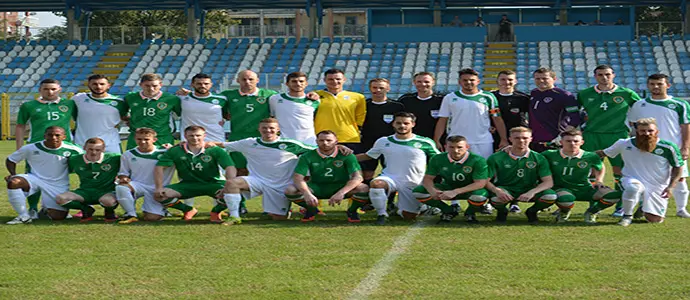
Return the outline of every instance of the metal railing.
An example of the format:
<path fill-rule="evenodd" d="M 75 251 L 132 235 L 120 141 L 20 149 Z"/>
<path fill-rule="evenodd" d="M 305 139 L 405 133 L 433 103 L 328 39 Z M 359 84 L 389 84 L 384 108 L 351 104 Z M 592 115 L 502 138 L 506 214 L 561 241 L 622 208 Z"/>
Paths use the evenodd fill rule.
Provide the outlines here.
<path fill-rule="evenodd" d="M 684 22 L 680 21 L 672 21 L 668 22 L 637 22 L 635 25 L 635 33 L 637 38 L 643 35 L 650 36 L 655 36 L 670 35 L 677 34 L 684 35 Z"/>

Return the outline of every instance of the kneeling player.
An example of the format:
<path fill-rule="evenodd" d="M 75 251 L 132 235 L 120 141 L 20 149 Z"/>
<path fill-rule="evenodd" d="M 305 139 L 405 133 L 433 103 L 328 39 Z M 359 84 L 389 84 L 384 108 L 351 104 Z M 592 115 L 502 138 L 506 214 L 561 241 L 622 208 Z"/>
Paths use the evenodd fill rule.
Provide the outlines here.
<path fill-rule="evenodd" d="M 157 221 L 163 218 L 166 214 L 165 207 L 160 203 L 154 199 L 155 184 L 154 179 L 154 170 L 159 159 L 166 150 L 155 145 L 157 133 L 153 129 L 142 127 L 135 130 L 135 139 L 137 147 L 129 150 L 124 153 L 121 158 L 121 162 L 117 180 L 118 184 L 115 189 L 118 202 L 126 212 L 123 220 L 118 223 L 123 224 L 127 224 L 139 221 L 136 212 L 135 200 L 141 197 L 145 197 L 142 207 L 144 221 Z M 168 185 L 173 177 L 174 168 L 167 168 L 164 173 L 163 180 L 163 185 Z"/>
<path fill-rule="evenodd" d="M 590 206 L 585 213 L 585 223 L 595 223 L 596 213 L 620 201 L 621 193 L 604 185 L 605 169 L 601 158 L 594 152 L 585 151 L 580 148 L 584 143 L 581 131 L 573 128 L 560 133 L 562 150 L 548 150 L 542 153 L 549 163 L 554 182 L 554 189 L 557 194 L 556 204 L 559 208 L 559 213 L 557 217 L 557 222 L 563 222 L 567 221 L 575 201 L 590 201 Z M 590 172 L 594 175 L 596 181 L 593 186 L 588 179 Z"/>
<path fill-rule="evenodd" d="M 105 153 L 106 143 L 100 138 L 94 137 L 86 140 L 84 147 L 86 151 L 85 155 L 70 156 L 68 163 L 70 172 L 76 173 L 80 182 L 79 188 L 75 190 L 57 195 L 56 200 L 62 207 L 70 209 L 77 209 L 82 211 L 81 223 L 92 221 L 95 210 L 91 205 L 101 205 L 105 210 L 105 222 L 113 222 L 118 219 L 114 212 L 117 202 L 114 194 L 115 188 L 115 181 L 120 165 L 120 155 L 116 153 Z"/>
<path fill-rule="evenodd" d="M 293 176 L 294 185 L 289 185 L 285 192 L 287 199 L 307 209 L 301 222 L 308 222 L 313 221 L 315 216 L 318 212 L 318 199 L 329 199 L 329 205 L 340 204 L 345 197 L 352 197 L 352 203 L 347 212 L 349 222 L 360 222 L 357 209 L 368 202 L 368 186 L 362 183 L 363 179 L 360 166 L 354 154 L 343 155 L 338 148 L 338 141 L 334 132 L 327 130 L 318 133 L 316 137 L 318 148 L 305 153 L 300 156 Z M 305 176 L 310 176 L 310 181 L 305 181 Z"/>
<path fill-rule="evenodd" d="M 33 222 L 26 207 L 27 196 L 42 192 L 43 207 L 47 209 L 48 216 L 54 220 L 63 220 L 67 215 L 68 211 L 56 203 L 55 197 L 59 194 L 69 190 L 69 175 L 67 161 L 70 156 L 80 156 L 84 151 L 78 146 L 64 141 L 66 137 L 66 130 L 56 125 L 46 128 L 43 141 L 25 145 L 7 157 L 6 164 L 9 175 L 5 179 L 7 183 L 7 193 L 10 204 L 18 214 L 16 218 L 6 223 L 10 225 L 29 223 Z M 16 164 L 26 159 L 28 165 L 39 166 L 41 168 L 31 168 L 28 174 L 16 174 Z"/>
<path fill-rule="evenodd" d="M 537 211 L 550 207 L 557 199 L 556 193 L 552 190 L 553 182 L 548 163 L 542 155 L 529 149 L 529 145 L 532 140 L 531 129 L 523 127 L 515 127 L 510 130 L 510 139 L 512 146 L 509 150 L 492 154 L 487 160 L 489 176 L 493 180 L 487 183 L 487 188 L 493 195 L 490 200 L 491 204 L 497 209 L 497 222 L 505 222 L 508 214 L 507 204 L 514 199 L 524 202 L 534 201 L 536 203 L 525 211 L 530 223 L 534 224 L 538 222 Z"/>
<path fill-rule="evenodd" d="M 619 140 L 607 149 L 597 151 L 598 156 L 611 158 L 621 155 L 623 160 L 622 178 L 621 182 L 623 189 L 622 197 L 624 216 L 618 224 L 626 227 L 632 224 L 632 217 L 636 204 L 642 200 L 642 211 L 648 222 L 657 223 L 663 223 L 671 192 L 682 176 L 682 168 L 684 164 L 679 149 L 674 143 L 659 139 L 657 126 L 655 118 L 643 118 L 635 122 L 636 137 Z"/>
<path fill-rule="evenodd" d="M 468 199 L 468 207 L 465 212 L 466 220 L 471 223 L 477 223 L 476 214 L 487 201 L 488 193 L 485 187 L 488 181 L 488 174 L 486 160 L 481 156 L 469 151 L 470 146 L 464 136 L 450 136 L 446 139 L 445 148 L 447 152 L 435 155 L 429 161 L 422 184 L 413 190 L 414 195 L 420 202 L 441 209 L 441 222 L 450 222 L 458 213 L 444 201 L 464 199 Z M 438 176 L 443 180 L 439 183 L 434 183 L 434 179 Z"/>
<path fill-rule="evenodd" d="M 183 212 L 183 220 L 190 221 L 198 211 L 193 207 L 186 204 L 179 200 L 202 196 L 208 196 L 215 199 L 222 195 L 224 199 L 228 198 L 227 189 L 227 182 L 237 174 L 234 164 L 227 153 L 222 148 L 213 146 L 206 149 L 205 141 L 205 129 L 200 126 L 188 126 L 184 131 L 186 143 L 168 149 L 158 160 L 154 173 L 155 185 L 156 189 L 154 195 L 157 201 L 166 206 L 175 208 Z M 226 204 L 222 201 L 215 200 L 217 204 L 212 208 L 210 221 L 214 223 L 222 223 L 221 212 L 226 209 Z M 163 187 L 166 168 L 174 166 L 181 182 Z M 225 171 L 225 176 L 221 173 L 221 169 Z"/>

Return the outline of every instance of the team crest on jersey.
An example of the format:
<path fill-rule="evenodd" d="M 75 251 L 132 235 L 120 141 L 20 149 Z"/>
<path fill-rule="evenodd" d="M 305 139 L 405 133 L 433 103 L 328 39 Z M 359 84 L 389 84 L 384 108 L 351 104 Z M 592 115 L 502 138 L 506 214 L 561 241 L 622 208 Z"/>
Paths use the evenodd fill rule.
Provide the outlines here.
<path fill-rule="evenodd" d="M 167 103 L 161 102 L 159 103 L 157 103 L 156 106 L 158 108 L 161 110 L 163 110 L 168 107 Z"/>
<path fill-rule="evenodd" d="M 480 98 L 479 101 L 480 103 L 485 104 L 486 104 L 487 100 L 484 98 Z"/>
<path fill-rule="evenodd" d="M 66 112 L 70 109 L 67 107 L 68 106 L 62 105 L 58 107 L 59 110 L 63 112 Z"/>
<path fill-rule="evenodd" d="M 623 102 L 624 100 L 625 99 L 621 96 L 614 96 L 612 99 L 614 103 L 619 104 Z"/>
<path fill-rule="evenodd" d="M 550 97 L 546 97 L 542 100 L 546 103 L 549 103 L 554 99 Z"/>
<path fill-rule="evenodd" d="M 63 151 L 63 156 L 65 157 L 69 157 L 71 156 L 71 152 L 67 151 L 65 151 L 64 153 Z"/>
<path fill-rule="evenodd" d="M 256 100 L 258 103 L 263 104 L 266 102 L 266 98 L 262 97 L 257 97 Z"/>
<path fill-rule="evenodd" d="M 658 155 L 659 155 L 663 154 L 663 150 L 659 148 L 658 147 L 655 151 L 654 149 L 654 153 Z"/>
<path fill-rule="evenodd" d="M 203 155 L 199 158 L 204 162 L 207 163 L 211 161 L 212 158 L 208 155 Z"/>
<path fill-rule="evenodd" d="M 676 107 L 676 105 L 674 104 L 670 104 L 669 103 L 668 108 L 673 109 L 677 108 Z"/>
<path fill-rule="evenodd" d="M 339 168 L 343 166 L 343 161 L 339 160 L 337 160 L 333 162 L 333 164 L 334 166 Z"/>
<path fill-rule="evenodd" d="M 287 145 L 285 144 L 279 144 L 278 148 L 282 150 L 285 150 L 287 147 Z"/>
<path fill-rule="evenodd" d="M 530 169 L 531 169 L 535 168 L 537 164 L 535 163 L 537 162 L 530 161 L 528 162 L 526 162 L 526 167 Z"/>
<path fill-rule="evenodd" d="M 214 99 L 210 102 L 215 105 L 219 104 L 219 101 L 216 99 Z"/>
<path fill-rule="evenodd" d="M 110 168 L 112 168 L 110 164 L 103 164 L 100 168 L 102 169 L 100 170 L 106 171 L 106 172 L 110 170 L 112 169 Z"/>
<path fill-rule="evenodd" d="M 463 170 L 463 172 L 467 173 L 471 173 L 473 169 L 472 167 L 468 166 L 464 166 L 462 170 Z"/>
<path fill-rule="evenodd" d="M 415 142 L 413 145 L 414 147 L 418 149 L 422 147 L 422 144 L 418 142 Z"/>
<path fill-rule="evenodd" d="M 383 117 L 383 121 L 387 123 L 391 123 L 394 119 L 394 116 L 390 114 L 384 114 Z"/>
<path fill-rule="evenodd" d="M 310 100 L 306 100 L 308 101 L 305 101 L 305 104 L 309 105 L 310 107 L 313 103 L 314 102 Z"/>
<path fill-rule="evenodd" d="M 583 169 L 587 167 L 588 165 L 588 163 L 583 161 L 579 162 L 578 161 L 577 166 L 582 169 Z"/>

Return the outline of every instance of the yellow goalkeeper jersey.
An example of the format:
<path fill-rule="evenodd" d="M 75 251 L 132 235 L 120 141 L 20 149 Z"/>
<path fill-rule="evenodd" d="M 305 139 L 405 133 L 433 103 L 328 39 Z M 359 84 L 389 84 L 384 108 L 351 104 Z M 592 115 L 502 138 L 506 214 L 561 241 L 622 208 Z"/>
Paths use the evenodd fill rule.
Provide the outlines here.
<path fill-rule="evenodd" d="M 363 94 L 347 91 L 343 91 L 335 95 L 325 90 L 320 90 L 315 92 L 321 97 L 321 102 L 316 114 L 314 122 L 316 133 L 325 130 L 330 130 L 336 133 L 339 142 L 344 143 L 360 143 L 360 137 L 359 126 L 362 126 L 366 115 L 366 100 Z"/>

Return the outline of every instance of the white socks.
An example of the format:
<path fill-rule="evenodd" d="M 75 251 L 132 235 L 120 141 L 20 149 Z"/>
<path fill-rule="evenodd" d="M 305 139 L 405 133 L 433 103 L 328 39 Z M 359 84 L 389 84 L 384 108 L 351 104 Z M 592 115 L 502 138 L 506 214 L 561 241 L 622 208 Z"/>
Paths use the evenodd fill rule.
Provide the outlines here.
<path fill-rule="evenodd" d="M 236 218 L 240 218 L 239 212 L 240 204 L 242 198 L 240 194 L 224 194 L 224 199 L 227 206 L 229 210 L 230 216 Z"/>
<path fill-rule="evenodd" d="M 379 188 L 371 188 L 369 191 L 369 196 L 372 203 L 377 212 L 377 215 L 383 215 L 388 216 L 388 213 L 386 211 L 388 198 L 386 194 L 385 189 Z"/>
<path fill-rule="evenodd" d="M 21 189 L 8 189 L 7 192 L 9 201 L 14 210 L 18 213 L 18 216 L 23 219 L 29 218 L 29 216 L 26 205 L 26 197 L 25 192 Z"/>
<path fill-rule="evenodd" d="M 686 207 L 688 203 L 688 197 L 690 193 L 687 184 L 687 179 L 682 181 L 677 183 L 677 184 L 672 191 L 675 200 L 676 206 L 676 211 L 685 211 Z"/>
<path fill-rule="evenodd" d="M 124 209 L 127 216 L 136 217 L 137 215 L 136 213 L 135 200 L 133 196 L 129 187 L 121 185 L 117 185 L 115 188 L 116 196 L 118 202 L 122 207 Z"/>

